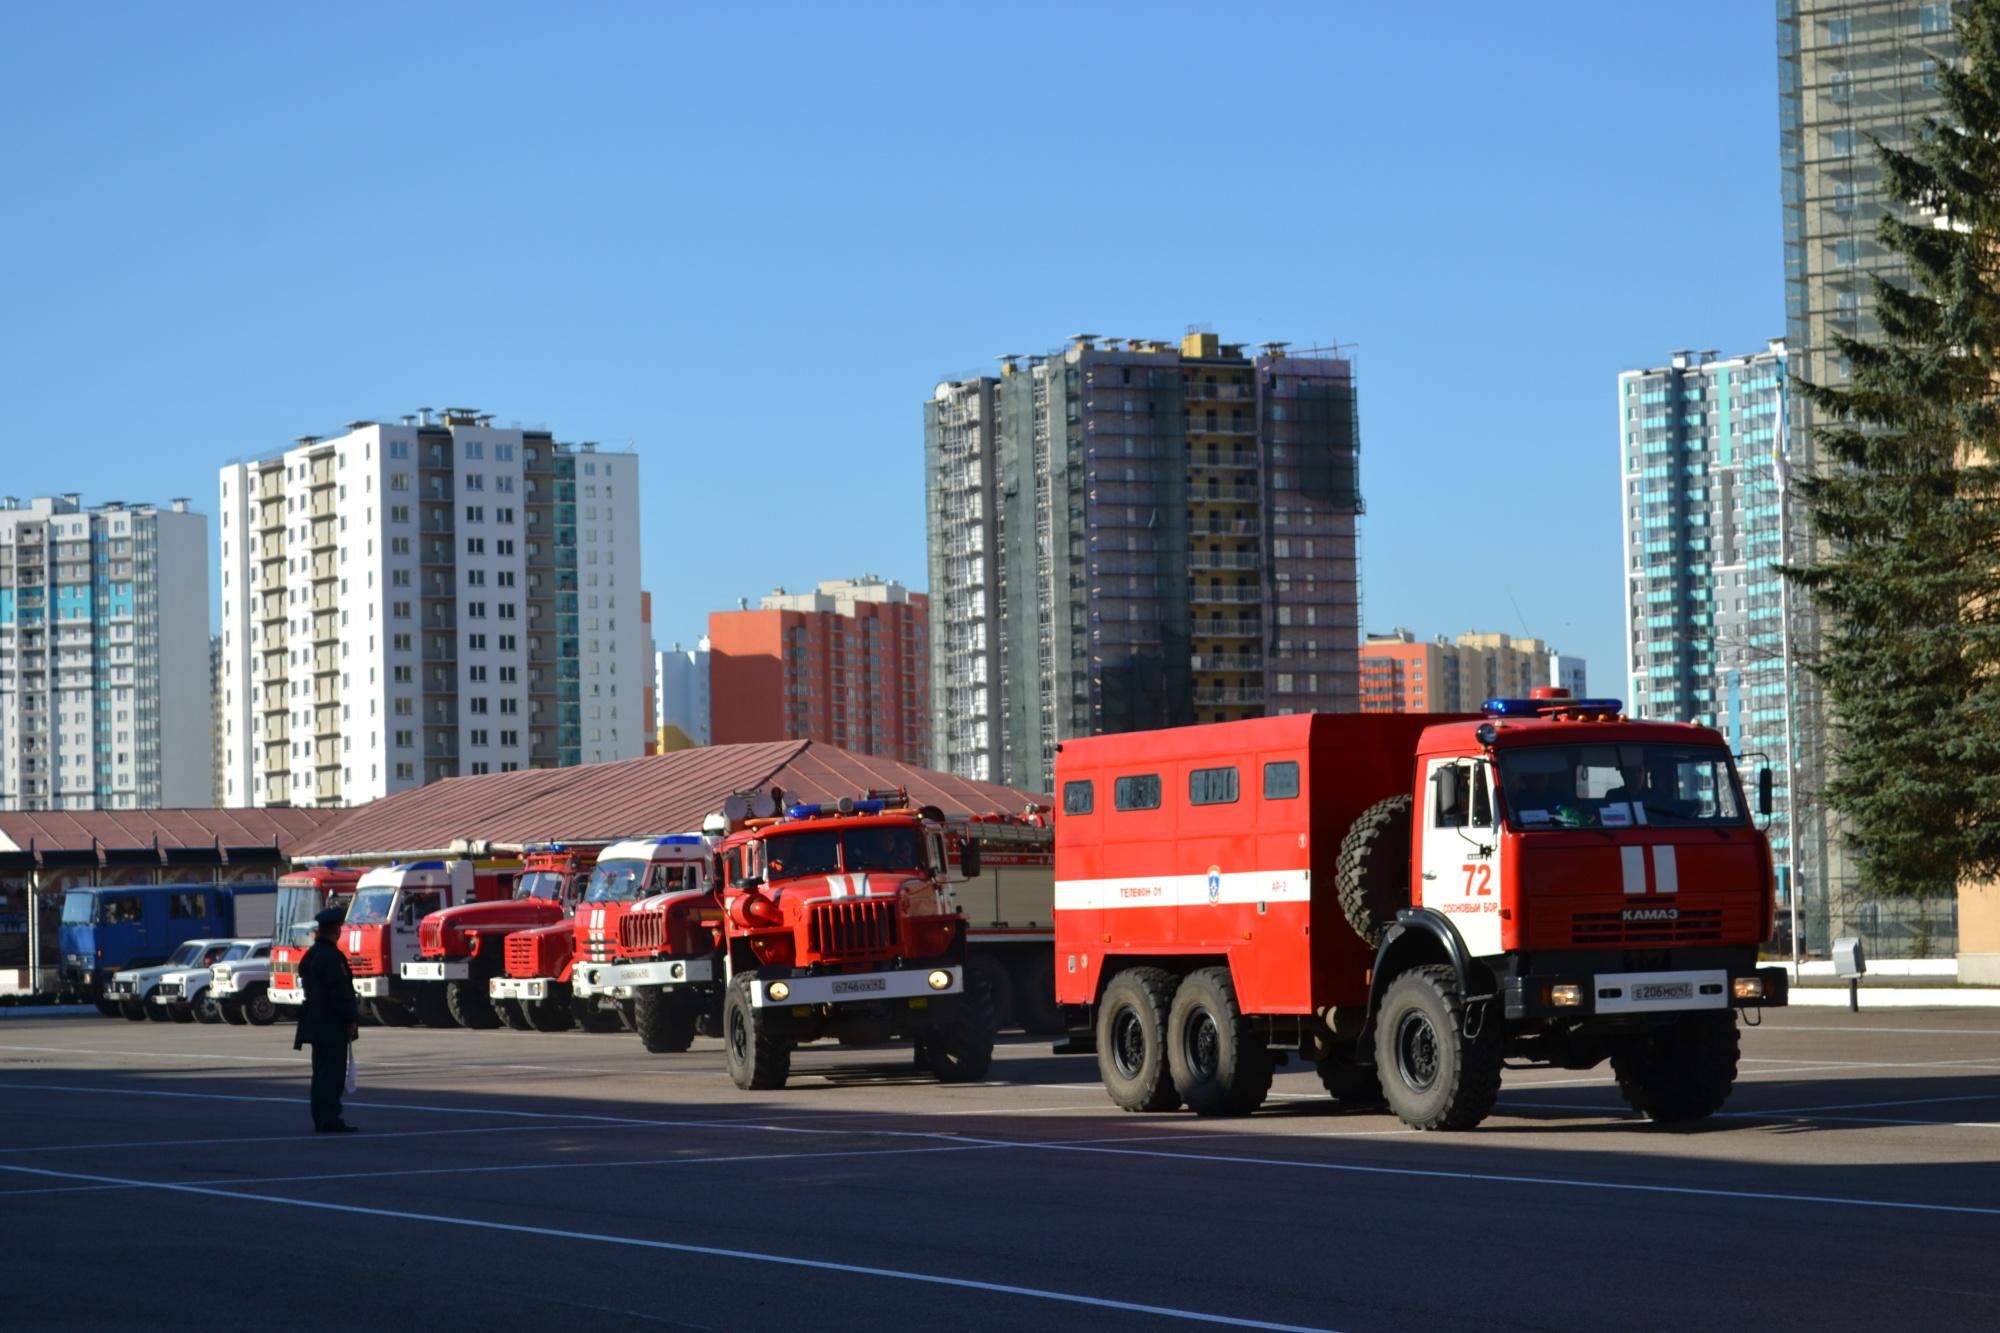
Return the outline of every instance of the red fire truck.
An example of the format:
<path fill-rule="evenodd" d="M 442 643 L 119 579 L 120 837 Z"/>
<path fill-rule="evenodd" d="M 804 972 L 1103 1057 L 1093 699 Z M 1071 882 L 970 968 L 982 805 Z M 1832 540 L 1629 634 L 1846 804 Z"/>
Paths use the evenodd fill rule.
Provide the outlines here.
<path fill-rule="evenodd" d="M 791 805 L 780 819 L 753 819 L 723 840 L 725 984 L 721 1019 L 725 1062 L 739 1089 L 773 1089 L 785 1084 L 795 1046 L 828 1036 L 854 1046 L 909 1039 L 919 1064 L 947 1083 L 980 1079 L 990 1065 L 994 1036 L 993 996 L 981 972 L 966 969 L 966 920 L 954 899 L 945 823 L 935 809 L 911 810 L 900 793 L 871 792 L 861 799 Z M 979 874 L 979 844 L 969 840 L 960 852 L 962 873 L 971 878 Z"/>
<path fill-rule="evenodd" d="M 297 964 L 314 940 L 317 913 L 329 907 L 345 907 L 362 877 L 361 869 L 327 864 L 311 866 L 283 875 L 278 882 L 268 996 L 274 1005 L 295 1006 L 303 1004 L 303 993 L 297 982 Z"/>
<path fill-rule="evenodd" d="M 354 975 L 357 996 L 368 1003 L 375 1019 L 385 1025 L 456 1026 L 443 985 L 403 980 L 402 965 L 418 958 L 420 925 L 431 913 L 460 904 L 508 899 L 513 881 L 513 872 L 479 869 L 470 860 L 422 860 L 373 868 L 360 878 L 341 933 L 341 945 Z"/>
<path fill-rule="evenodd" d="M 1737 1074 L 1737 1008 L 1785 1003 L 1785 973 L 1755 966 L 1775 914 L 1772 860 L 1722 735 L 1707 727 L 1623 718 L 1617 704 L 1542 690 L 1531 700 L 1489 700 L 1482 716 L 1300 715 L 1065 741 L 1057 758 L 1057 997 L 1093 1019 L 1090 1036 L 1110 1098 L 1124 1109 L 1246 1114 L 1264 1101 L 1276 1063 L 1295 1051 L 1316 1062 L 1324 1085 L 1339 1100 L 1387 1105 L 1416 1128 L 1470 1129 L 1495 1105 L 1503 1060 L 1586 1070 L 1609 1058 L 1627 1103 L 1659 1122 L 1704 1118 L 1724 1104 Z M 1759 775 L 1758 808 L 1769 814 L 1769 771 Z"/>
<path fill-rule="evenodd" d="M 510 1028 L 560 1032 L 576 1025 L 570 985 L 576 905 L 581 900 L 599 853 L 597 847 L 551 844 L 524 848 L 522 878 L 516 891 L 562 902 L 565 917 L 546 925 L 507 934 L 501 975 L 491 977 L 488 991 L 495 1009 Z"/>
<path fill-rule="evenodd" d="M 511 1004 L 496 1006 L 489 987 L 504 969 L 506 941 L 517 932 L 558 924 L 569 920 L 581 885 L 574 874 L 553 867 L 531 852 L 526 855 L 509 899 L 461 903 L 424 916 L 417 932 L 420 958 L 402 963 L 399 975 L 417 998 L 422 987 L 441 988 L 446 1011 L 460 1026 L 473 1029 L 494 1029 L 518 1013 Z M 426 1011 L 431 1002 L 416 998 L 418 1011 Z M 525 1017 L 512 1025 L 526 1028 Z M 566 860 L 566 850 L 556 854 Z"/>
<path fill-rule="evenodd" d="M 650 1052 L 676 1052 L 688 1049 L 705 1014 L 713 1012 L 708 1035 L 719 1035 L 720 905 L 714 842 L 704 835 L 688 833 L 632 839 L 607 846 L 600 855 L 577 915 L 575 960 L 571 980 L 578 1024 L 590 1031 L 608 1031 L 629 1024 Z"/>

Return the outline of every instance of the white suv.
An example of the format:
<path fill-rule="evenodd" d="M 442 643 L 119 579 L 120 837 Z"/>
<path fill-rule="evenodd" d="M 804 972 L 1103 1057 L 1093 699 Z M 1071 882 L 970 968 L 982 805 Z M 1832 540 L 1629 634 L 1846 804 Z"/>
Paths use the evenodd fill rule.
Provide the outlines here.
<path fill-rule="evenodd" d="M 209 995 L 224 1021 L 237 1025 L 249 1024 L 262 1026 L 271 1024 L 277 1018 L 276 1008 L 269 994 L 272 942 L 268 940 L 252 941 L 249 953 L 239 958 L 233 950 L 213 967 Z"/>
<path fill-rule="evenodd" d="M 160 980 L 165 974 L 203 965 L 220 958 L 233 941 L 224 939 L 196 939 L 182 942 L 172 953 L 166 963 L 144 968 L 128 969 L 116 972 L 106 986 L 106 998 L 118 1004 L 125 1017 L 134 1021 L 151 1018 L 165 1022 L 171 1016 L 165 1008 L 153 1006 L 149 1003 Z"/>
<path fill-rule="evenodd" d="M 268 960 L 270 940 L 237 939 L 220 942 L 226 947 L 218 954 L 204 957 L 198 966 L 165 972 L 154 986 L 148 1003 L 164 1008 L 174 1022 L 221 1023 L 223 1016 L 210 994 L 214 966 L 248 959 L 259 946 Z"/>

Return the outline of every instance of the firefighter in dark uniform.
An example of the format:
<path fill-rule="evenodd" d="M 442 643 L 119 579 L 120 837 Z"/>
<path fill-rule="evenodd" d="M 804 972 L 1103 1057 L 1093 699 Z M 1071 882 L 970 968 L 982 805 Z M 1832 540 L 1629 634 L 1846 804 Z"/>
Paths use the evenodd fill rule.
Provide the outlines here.
<path fill-rule="evenodd" d="M 317 939 L 299 963 L 298 973 L 303 992 L 303 1003 L 296 1027 L 294 1050 L 308 1044 L 313 1047 L 310 1104 L 316 1133 L 346 1133 L 355 1129 L 343 1121 L 341 1100 L 346 1078 L 350 1043 L 358 1038 L 358 1008 L 351 972 L 335 941 L 344 919 L 344 910 L 333 907 L 316 915 Z"/>

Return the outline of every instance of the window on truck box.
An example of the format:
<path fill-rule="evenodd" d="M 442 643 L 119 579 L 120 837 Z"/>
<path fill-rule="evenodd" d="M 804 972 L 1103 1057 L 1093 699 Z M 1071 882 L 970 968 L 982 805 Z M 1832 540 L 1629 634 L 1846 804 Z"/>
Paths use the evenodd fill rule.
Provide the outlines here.
<path fill-rule="evenodd" d="M 200 919 L 208 915 L 206 894 L 201 892 L 184 892 L 171 895 L 169 901 L 169 914 L 172 919 Z"/>
<path fill-rule="evenodd" d="M 1087 780 L 1065 782 L 1063 797 L 1063 810 L 1065 814 L 1080 815 L 1092 813 L 1094 808 L 1094 787 L 1092 782 Z"/>
<path fill-rule="evenodd" d="M 1234 804 L 1239 798 L 1239 771 L 1235 766 L 1190 770 L 1188 800 L 1191 805 Z"/>
<path fill-rule="evenodd" d="M 1263 798 L 1267 800 L 1296 799 L 1299 794 L 1299 764 L 1295 761 L 1280 761 L 1263 764 Z"/>
<path fill-rule="evenodd" d="M 1119 811 L 1151 810 L 1159 808 L 1161 801 L 1161 782 L 1157 773 L 1120 777 L 1116 780 L 1114 788 L 1114 804 Z"/>

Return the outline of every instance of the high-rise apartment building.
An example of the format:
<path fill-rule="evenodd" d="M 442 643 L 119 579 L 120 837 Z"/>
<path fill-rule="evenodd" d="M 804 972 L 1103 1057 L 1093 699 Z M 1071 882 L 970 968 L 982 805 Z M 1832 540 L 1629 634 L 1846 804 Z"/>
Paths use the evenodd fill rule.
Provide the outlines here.
<path fill-rule="evenodd" d="M 759 608 L 710 613 L 707 641 L 710 734 L 717 745 L 785 739 L 813 739 L 861 753 L 921 764 L 929 761 L 931 713 L 928 696 L 929 629 L 927 596 L 870 575 L 857 580 L 822 581 L 812 593 L 792 594 L 780 589 L 760 600 Z"/>
<path fill-rule="evenodd" d="M 239 805 L 350 805 L 444 777 L 639 757 L 652 727 L 645 699 L 652 668 L 641 614 L 638 459 L 555 442 L 547 431 L 495 428 L 490 417 L 467 409 L 423 410 L 397 424 L 354 422 L 337 438 L 304 437 L 282 453 L 221 469 L 225 799 Z"/>
<path fill-rule="evenodd" d="M 1049 356 L 1004 357 L 1001 375 L 942 382 L 924 408 L 929 567 L 936 625 L 931 688 L 937 767 L 964 776 L 1046 790 L 1059 738 L 1308 710 L 1353 710 L 1358 704 L 1358 414 L 1352 362 L 1331 350 L 1291 354 L 1284 343 L 1263 344 L 1255 356 L 1208 333 L 1191 333 L 1178 344 L 1080 335 Z"/>
<path fill-rule="evenodd" d="M 661 752 L 712 744 L 709 685 L 710 640 L 704 635 L 691 650 L 677 642 L 657 654 L 655 673 Z"/>
<path fill-rule="evenodd" d="M 1782 888 L 1791 882 L 1792 697 L 1805 673 L 1788 667 L 1797 660 L 1785 618 L 1794 597 L 1778 572 L 1790 537 L 1783 480 L 1789 432 L 1788 352 L 1784 340 L 1772 340 L 1762 352 L 1724 359 L 1709 353 L 1677 353 L 1663 367 L 1625 372 L 1619 376 L 1629 708 L 1635 716 L 1699 722 L 1722 729 L 1735 753 L 1755 756 L 1776 775 L 1776 813 L 1769 830 Z"/>
<path fill-rule="evenodd" d="M 1505 634 L 1469 632 L 1454 641 L 1441 637 L 1425 643 L 1407 629 L 1398 628 L 1387 634 L 1371 634 L 1359 650 L 1360 708 L 1362 712 L 1477 712 L 1486 698 L 1525 697 L 1535 688 L 1547 686 L 1566 688 L 1579 698 L 1585 694 L 1585 667 L 1583 659 L 1558 652 L 1540 639 L 1511 637 Z"/>
<path fill-rule="evenodd" d="M 1786 323 L 1790 373 L 1811 382 L 1838 386 L 1847 377 L 1832 334 L 1866 337 L 1878 332 L 1871 279 L 1905 280 L 1908 268 L 1876 241 L 1877 224 L 1889 206 L 1871 141 L 1906 147 L 1925 116 L 1941 111 L 1936 71 L 1962 58 L 1947 0 L 1778 0 L 1779 108 Z M 1824 701 L 1810 672 L 1794 670 L 1792 782 L 1799 800 L 1790 861 L 1804 900 L 1814 915 L 1811 937 L 1823 935 L 1819 911 L 1847 912 L 1857 884 L 1857 867 L 1843 849 L 1837 825 L 1818 796 L 1825 783 L 1832 730 Z M 1814 439 L 1812 406 L 1796 395 L 1790 406 L 1790 467 L 1803 475 L 1825 467 Z M 1796 662 L 1812 659 L 1821 631 L 1808 598 L 1793 599 L 1787 636 Z M 1815 554 L 1811 537 L 1794 515 L 1791 561 L 1810 564 Z"/>
<path fill-rule="evenodd" d="M 21 502 L 9 496 L 0 509 L 0 809 L 70 809 L 200 807 L 209 804 L 212 771 L 208 727 L 208 551 L 206 518 L 176 499 L 169 508 L 111 503 L 87 510 L 73 493 Z"/>

